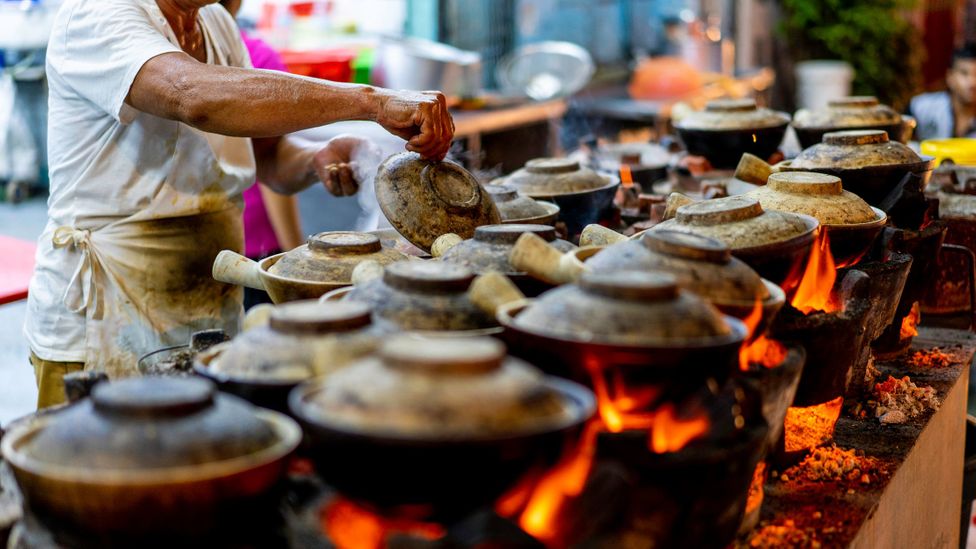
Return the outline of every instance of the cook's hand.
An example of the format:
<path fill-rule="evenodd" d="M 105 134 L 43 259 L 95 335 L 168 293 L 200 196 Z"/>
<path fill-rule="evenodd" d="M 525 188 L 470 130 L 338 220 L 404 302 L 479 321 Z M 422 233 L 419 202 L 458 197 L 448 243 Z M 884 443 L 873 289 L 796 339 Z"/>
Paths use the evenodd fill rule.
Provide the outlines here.
<path fill-rule="evenodd" d="M 352 196 L 358 191 L 359 183 L 356 179 L 355 172 L 356 164 L 352 161 L 360 147 L 369 147 L 369 141 L 363 138 L 350 135 L 341 135 L 332 139 L 320 150 L 313 156 L 313 168 L 329 192 L 336 196 Z"/>
<path fill-rule="evenodd" d="M 445 97 L 441 92 L 429 91 L 422 92 L 385 90 L 382 95 L 376 121 L 391 133 L 407 140 L 406 149 L 418 153 L 423 157 L 434 160 L 442 160 L 449 150 L 454 133 L 454 126 L 452 118 L 448 110 Z"/>

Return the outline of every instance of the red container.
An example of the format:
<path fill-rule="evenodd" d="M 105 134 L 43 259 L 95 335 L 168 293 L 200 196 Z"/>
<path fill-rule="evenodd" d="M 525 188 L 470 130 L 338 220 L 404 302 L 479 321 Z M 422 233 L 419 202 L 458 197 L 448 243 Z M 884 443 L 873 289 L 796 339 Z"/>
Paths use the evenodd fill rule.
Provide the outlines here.
<path fill-rule="evenodd" d="M 350 82 L 352 78 L 352 69 L 351 64 L 358 54 L 354 51 L 347 49 L 332 49 L 328 50 L 298 51 L 285 50 L 281 52 L 281 56 L 290 73 L 305 76 L 324 79 L 337 82 Z"/>

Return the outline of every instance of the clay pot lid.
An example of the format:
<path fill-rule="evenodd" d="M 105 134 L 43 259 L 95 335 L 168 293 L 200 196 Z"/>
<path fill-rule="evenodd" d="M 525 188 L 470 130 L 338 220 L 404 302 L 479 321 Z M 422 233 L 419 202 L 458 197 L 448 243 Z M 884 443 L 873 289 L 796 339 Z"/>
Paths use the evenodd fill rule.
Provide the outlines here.
<path fill-rule="evenodd" d="M 851 128 L 875 125 L 888 125 L 900 123 L 902 119 L 900 114 L 889 106 L 880 103 L 876 97 L 870 96 L 852 96 L 830 100 L 826 108 L 811 110 L 804 109 L 797 112 L 794 118 L 794 125 L 800 128 Z"/>
<path fill-rule="evenodd" d="M 376 261 L 382 265 L 405 259 L 406 255 L 392 248 L 384 248 L 378 236 L 374 234 L 349 231 L 327 231 L 310 236 L 306 244 L 283 254 L 280 259 L 268 268 L 269 274 L 301 281 L 343 284 L 351 284 L 351 271 L 361 262 L 368 259 Z"/>
<path fill-rule="evenodd" d="M 502 221 L 507 222 L 518 222 L 522 220 L 529 220 L 546 216 L 550 216 L 558 212 L 558 208 L 553 204 L 540 203 L 528 196 L 521 195 L 514 186 L 503 183 L 493 183 L 484 187 L 494 202 L 499 211 Z"/>
<path fill-rule="evenodd" d="M 648 232 L 641 235 L 641 242 L 652 251 L 669 256 L 692 260 L 698 260 L 716 264 L 725 264 L 732 260 L 731 249 L 721 241 L 697 234 L 663 230 L 664 231 Z"/>
<path fill-rule="evenodd" d="M 522 329 L 546 336 L 583 342 L 632 346 L 668 346 L 731 336 L 732 330 L 718 311 L 700 297 L 679 289 L 675 275 L 661 271 L 620 271 L 616 272 L 585 272 L 577 284 L 561 286 L 543 294 L 514 318 L 515 325 Z"/>
<path fill-rule="evenodd" d="M 412 261 L 389 265 L 383 272 L 383 282 L 389 286 L 406 291 L 444 293 L 458 293 L 465 292 L 476 276 L 467 268 L 463 266 L 440 261 Z"/>
<path fill-rule="evenodd" d="M 732 257 L 730 248 L 720 241 L 700 235 L 669 230 L 644 232 L 638 240 L 629 240 L 607 247 L 585 262 L 592 272 L 640 271 L 659 270 L 675 276 L 680 287 L 696 294 L 717 305 L 737 305 L 768 300 L 770 292 L 758 274 L 750 267 L 739 259 Z"/>
<path fill-rule="evenodd" d="M 750 130 L 777 126 L 789 123 L 790 117 L 784 113 L 757 107 L 755 101 L 750 99 L 727 99 L 711 101 L 707 104 L 704 110 L 691 113 L 676 124 L 678 128 L 688 130 Z"/>
<path fill-rule="evenodd" d="M 572 418 L 573 410 L 567 399 L 550 385 L 540 371 L 517 359 L 508 357 L 501 342 L 488 338 L 429 339 L 410 335 L 400 335 L 389 340 L 382 347 L 377 357 L 369 357 L 317 382 L 298 405 L 299 414 L 332 428 L 365 435 L 413 439 L 490 439 L 533 431 L 564 422 Z"/>
<path fill-rule="evenodd" d="M 439 236 L 449 233 L 457 234 L 463 238 L 471 238 L 477 226 L 500 223 L 501 218 L 498 210 L 488 194 L 474 176 L 452 161 L 433 162 L 423 159 L 416 153 L 401 153 L 390 157 L 379 166 L 375 183 L 377 200 L 385 216 L 399 233 L 417 247 L 429 252 L 432 244 Z"/>
<path fill-rule="evenodd" d="M 308 240 L 308 247 L 316 251 L 339 255 L 354 254 L 366 254 L 379 252 L 382 247 L 380 240 L 376 235 L 367 233 L 334 231 L 336 232 L 324 232 L 313 235 Z"/>
<path fill-rule="evenodd" d="M 125 379 L 96 385 L 90 398 L 52 414 L 48 421 L 23 448 L 29 457 L 43 463 L 75 468 L 136 470 L 201 465 L 246 456 L 268 448 L 278 442 L 278 436 L 271 424 L 261 419 L 253 406 L 235 397 L 219 394 L 211 382 L 195 377 L 143 377 Z"/>
<path fill-rule="evenodd" d="M 491 244 L 495 244 L 514 245 L 520 236 L 525 233 L 532 233 L 540 237 L 549 242 L 556 241 L 557 235 L 554 227 L 546 225 L 532 224 L 509 224 L 487 225 L 479 227 L 475 230 L 474 240 L 480 242 Z"/>
<path fill-rule="evenodd" d="M 604 188 L 612 183 L 611 179 L 592 170 L 581 166 L 578 161 L 568 158 L 540 158 L 528 161 L 523 168 L 514 172 L 504 179 L 505 183 L 514 187 L 520 192 L 529 196 L 549 196 L 595 190 Z"/>
<path fill-rule="evenodd" d="M 822 142 L 804 150 L 789 164 L 789 170 L 799 170 L 823 168 L 840 169 L 852 169 L 883 165 L 894 165 L 911 164 L 921 162 L 921 158 L 908 146 L 890 140 L 886 132 L 882 130 L 852 130 L 848 131 L 831 132 L 824 134 Z"/>
<path fill-rule="evenodd" d="M 297 335 L 303 335 L 337 333 L 360 329 L 370 324 L 371 311 L 368 305 L 351 301 L 345 301 L 326 303 L 321 303 L 317 300 L 304 301 L 287 303 L 276 306 L 270 314 L 269 327 L 273 330 L 283 333 Z"/>
<path fill-rule="evenodd" d="M 841 180 L 835 176 L 813 172 L 792 172 L 771 173 L 766 185 L 749 192 L 747 195 L 758 199 L 766 209 L 810 215 L 825 225 L 850 225 L 874 222 L 879 219 L 878 214 L 860 197 L 843 189 Z"/>
<path fill-rule="evenodd" d="M 809 225 L 811 220 L 793 213 L 764 209 L 756 198 L 746 194 L 686 204 L 677 209 L 676 218 L 659 223 L 649 231 L 668 230 L 697 234 L 718 240 L 726 244 L 732 251 L 785 241 L 807 234 L 813 230 Z"/>

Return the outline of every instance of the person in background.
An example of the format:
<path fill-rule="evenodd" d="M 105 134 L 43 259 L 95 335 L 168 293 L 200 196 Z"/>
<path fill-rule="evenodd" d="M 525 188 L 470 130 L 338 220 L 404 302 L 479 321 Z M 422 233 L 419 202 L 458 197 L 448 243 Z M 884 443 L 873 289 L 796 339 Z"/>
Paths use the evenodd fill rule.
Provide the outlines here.
<path fill-rule="evenodd" d="M 919 95 L 910 100 L 909 114 L 916 118 L 918 124 L 915 131 L 915 139 L 920 140 L 956 137 L 967 137 L 976 138 L 976 44 L 969 44 L 953 53 L 952 63 L 946 75 L 947 90 Z"/>
<path fill-rule="evenodd" d="M 296 195 L 280 195 L 258 181 L 243 192 L 244 206 L 243 218 L 245 243 L 245 255 L 252 260 L 259 261 L 269 256 L 290 250 L 302 244 L 304 239 Z M 252 68 L 288 72 L 279 54 L 267 43 L 241 29 L 241 35 L 250 57 Z M 245 311 L 258 304 L 272 302 L 266 291 L 250 288 L 244 288 L 244 305 Z M 242 0 L 220 0 L 220 4 L 235 18 L 242 4 Z"/>

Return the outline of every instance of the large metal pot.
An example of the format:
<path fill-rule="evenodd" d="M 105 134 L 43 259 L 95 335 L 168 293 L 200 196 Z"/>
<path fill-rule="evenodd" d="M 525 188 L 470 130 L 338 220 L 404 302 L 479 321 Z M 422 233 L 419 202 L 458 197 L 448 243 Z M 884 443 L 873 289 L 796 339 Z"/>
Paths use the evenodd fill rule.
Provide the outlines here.
<path fill-rule="evenodd" d="M 198 542 L 225 522 L 232 510 L 264 497 L 285 472 L 285 460 L 302 439 L 298 424 L 282 414 L 258 409 L 233 396 L 218 394 L 212 384 L 200 378 L 156 378 L 134 378 L 96 385 L 90 398 L 19 424 L 2 439 L 2 455 L 11 467 L 29 509 L 69 547 L 83 539 L 83 545 L 128 547 L 152 544 Z"/>
<path fill-rule="evenodd" d="M 410 518 L 452 520 L 493 501 L 533 466 L 553 464 L 563 447 L 595 410 L 593 394 L 577 384 L 547 376 L 520 360 L 506 357 L 503 344 L 489 338 L 425 339 L 403 335 L 384 344 L 379 357 L 361 361 L 333 375 L 301 385 L 290 396 L 290 408 L 304 426 L 312 456 L 322 477 L 344 494 L 386 514 L 410 513 Z"/>
<path fill-rule="evenodd" d="M 477 52 L 465 51 L 446 44 L 415 38 L 400 38 L 384 37 L 378 45 L 371 79 L 373 84 L 389 88 L 423 91 L 428 90 L 439 90 L 448 96 L 471 97 L 477 96 L 482 88 L 482 69 L 481 56 Z"/>

